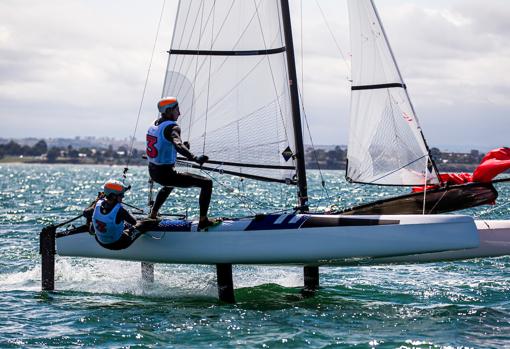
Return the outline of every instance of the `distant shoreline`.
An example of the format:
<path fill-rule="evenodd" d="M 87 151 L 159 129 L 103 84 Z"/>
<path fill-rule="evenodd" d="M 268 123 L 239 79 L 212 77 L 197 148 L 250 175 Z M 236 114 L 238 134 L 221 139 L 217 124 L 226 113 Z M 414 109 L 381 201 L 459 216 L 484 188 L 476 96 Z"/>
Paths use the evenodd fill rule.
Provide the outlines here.
<path fill-rule="evenodd" d="M 75 159 L 58 159 L 54 162 L 49 162 L 27 157 L 22 158 L 16 157 L 6 157 L 0 160 L 0 165 L 5 164 L 30 164 L 53 165 L 94 165 L 117 166 L 126 166 L 126 162 L 119 162 L 115 161 L 95 162 L 89 160 Z M 445 166 L 444 164 L 439 164 L 438 168 L 440 172 L 465 172 L 472 173 L 479 164 L 459 163 L 457 164 L 449 164 Z M 140 161 L 130 161 L 129 166 L 148 166 L 144 159 Z M 341 167 L 327 168 L 321 167 L 320 170 L 345 170 L 345 165 Z M 314 164 L 311 166 L 305 166 L 309 170 L 318 170 L 317 166 Z"/>

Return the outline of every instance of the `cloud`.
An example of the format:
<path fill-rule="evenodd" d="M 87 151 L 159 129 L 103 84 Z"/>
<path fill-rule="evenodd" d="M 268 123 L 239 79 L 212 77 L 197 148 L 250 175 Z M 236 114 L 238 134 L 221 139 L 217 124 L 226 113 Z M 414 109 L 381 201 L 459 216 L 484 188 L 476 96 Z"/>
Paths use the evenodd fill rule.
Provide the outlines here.
<path fill-rule="evenodd" d="M 3 0 L 0 4 L 0 120 L 2 124 L 0 136 L 108 135 L 123 138 L 131 135 L 136 118 L 162 2 L 148 2 L 112 0 L 106 2 L 98 0 L 79 1 L 59 0 L 26 3 L 18 0 Z M 510 75 L 506 74 L 510 63 L 510 4 L 507 0 L 471 0 L 381 0 L 376 2 L 391 43 L 428 138 L 439 141 L 452 136 L 450 130 L 455 126 L 457 142 L 469 142 L 473 129 L 478 129 L 481 137 L 490 142 L 499 137 L 509 125 L 505 118 L 509 111 Z M 299 79 L 301 83 L 301 43 L 304 43 L 304 91 L 306 108 L 316 144 L 347 143 L 349 96 L 348 70 L 350 49 L 346 5 L 338 0 L 320 0 L 320 4 L 329 26 L 325 24 L 321 12 L 314 1 L 304 2 L 302 31 L 299 2 L 293 2 L 294 39 Z M 138 138 L 142 137 L 146 123 L 155 116 L 154 101 L 160 97 L 175 11 L 175 2 L 168 2 L 141 116 Z M 489 131 L 486 124 L 498 124 L 498 131 Z"/>
<path fill-rule="evenodd" d="M 21 2 L 7 0 L 0 4 L 0 100 L 2 104 L 2 136 L 44 136 L 52 131 L 47 129 L 47 120 L 53 120 L 56 128 L 64 135 L 96 134 L 99 124 L 103 124 L 113 136 L 124 137 L 132 132 L 147 70 L 159 12 L 161 4 L 147 8 L 135 3 L 130 3 L 131 9 L 125 12 L 124 2 L 116 1 L 105 5 L 98 1 L 82 2 L 56 0 L 32 3 L 26 12 Z M 157 49 L 152 82 L 148 87 L 148 93 L 159 97 L 167 54 L 171 23 L 166 23 L 162 26 L 168 31 Z M 147 15 L 154 15 L 150 26 L 134 26 L 139 19 L 147 22 Z M 64 125 L 73 119 L 84 126 L 72 130 Z M 20 119 L 30 123 L 31 133 L 27 134 L 27 127 L 21 127 Z M 153 103 L 146 113 L 154 114 Z M 119 127 L 119 114 L 123 124 Z"/>

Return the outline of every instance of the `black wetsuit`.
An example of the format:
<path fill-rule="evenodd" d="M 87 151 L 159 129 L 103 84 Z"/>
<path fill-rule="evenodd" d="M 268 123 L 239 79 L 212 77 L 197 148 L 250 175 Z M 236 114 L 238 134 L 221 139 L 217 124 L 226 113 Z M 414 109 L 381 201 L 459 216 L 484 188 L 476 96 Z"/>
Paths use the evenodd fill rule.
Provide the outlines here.
<path fill-rule="evenodd" d="M 123 221 L 131 225 L 131 227 L 127 229 L 125 229 L 119 240 L 109 244 L 105 244 L 100 242 L 96 236 L 96 241 L 102 246 L 108 249 L 115 250 L 120 250 L 128 247 L 140 234 L 135 234 L 135 230 L 131 228 L 137 223 L 136 218 L 133 217 L 130 212 L 125 209 L 122 206 L 117 213 L 114 221 L 118 224 Z M 95 209 L 95 205 L 84 210 L 83 215 L 87 220 L 90 225 L 92 233 L 94 228 L 90 223 L 92 220 L 93 213 Z M 105 200 L 102 204 L 100 209 L 102 214 L 108 214 L 116 205 L 109 206 Z"/>
<path fill-rule="evenodd" d="M 149 162 L 149 174 L 152 179 L 163 187 L 157 194 L 153 207 L 152 212 L 158 212 L 161 207 L 170 194 L 174 187 L 188 188 L 191 187 L 197 187 L 201 188 L 199 200 L 200 210 L 200 217 L 208 216 L 207 215 L 212 193 L 212 180 L 202 176 L 187 172 L 180 173 L 175 171 L 174 165 L 157 165 Z M 179 125 L 169 126 L 164 129 L 164 137 L 174 145 L 178 153 L 190 160 L 194 160 L 195 157 L 183 142 L 180 136 L 181 131 Z M 157 119 L 156 126 L 167 120 L 165 119 Z"/>

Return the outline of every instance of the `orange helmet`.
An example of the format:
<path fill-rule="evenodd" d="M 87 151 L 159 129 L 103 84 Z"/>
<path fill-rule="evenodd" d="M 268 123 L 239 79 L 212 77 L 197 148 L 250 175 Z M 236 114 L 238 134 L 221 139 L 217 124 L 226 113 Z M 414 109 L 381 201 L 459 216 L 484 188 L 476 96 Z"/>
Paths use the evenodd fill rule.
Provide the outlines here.
<path fill-rule="evenodd" d="M 164 113 L 166 110 L 171 109 L 172 109 L 178 106 L 177 98 L 175 97 L 163 97 L 158 103 L 158 109 L 160 113 Z"/>
<path fill-rule="evenodd" d="M 130 187 L 126 185 L 122 182 L 118 180 L 110 179 L 104 185 L 104 186 L 103 190 L 105 195 L 108 196 L 112 194 L 117 195 L 121 195 L 123 196 L 126 191 L 130 189 Z"/>

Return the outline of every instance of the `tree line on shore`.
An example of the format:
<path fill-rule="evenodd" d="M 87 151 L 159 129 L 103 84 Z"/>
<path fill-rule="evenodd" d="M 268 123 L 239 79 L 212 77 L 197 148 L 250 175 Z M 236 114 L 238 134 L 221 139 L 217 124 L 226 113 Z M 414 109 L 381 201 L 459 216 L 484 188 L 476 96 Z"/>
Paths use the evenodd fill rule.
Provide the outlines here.
<path fill-rule="evenodd" d="M 44 139 L 39 141 L 32 146 L 21 145 L 12 140 L 7 143 L 0 145 L 0 159 L 7 157 L 30 157 L 33 162 L 39 162 L 56 163 L 60 162 L 83 163 L 123 163 L 129 155 L 128 146 L 120 146 L 116 149 L 111 145 L 106 148 L 90 148 L 86 147 L 74 148 L 70 145 L 66 147 L 49 147 Z M 336 145 L 334 148 L 328 149 L 307 147 L 305 153 L 305 161 L 308 168 L 315 169 L 344 169 L 346 161 L 347 149 Z M 458 169 L 458 166 L 467 165 L 477 165 L 485 155 L 477 150 L 473 150 L 469 153 L 442 152 L 437 148 L 431 148 L 431 155 L 441 169 L 446 170 L 450 168 Z M 146 163 L 142 158 L 143 152 L 137 149 L 132 149 L 131 160 L 133 164 L 142 163 Z"/>
<path fill-rule="evenodd" d="M 129 156 L 127 146 L 122 146 L 115 149 L 111 145 L 106 148 L 89 148 L 87 147 L 73 148 L 71 144 L 66 147 L 48 147 L 46 141 L 40 140 L 32 146 L 24 145 L 23 146 L 12 140 L 5 144 L 0 144 L 0 159 L 7 157 L 31 157 L 34 162 L 45 162 L 50 163 L 65 162 L 78 163 L 82 162 L 91 163 L 106 163 L 119 162 L 126 159 Z M 139 150 L 133 148 L 132 155 L 133 159 L 142 158 Z"/>
<path fill-rule="evenodd" d="M 436 147 L 430 149 L 431 156 L 440 169 L 444 171 L 472 171 L 476 165 L 480 163 L 485 154 L 482 153 L 477 150 L 472 150 L 468 153 L 446 152 L 442 152 Z M 305 161 L 308 169 L 345 169 L 347 158 L 347 149 L 336 145 L 334 148 L 330 149 L 316 148 L 308 147 L 305 151 Z"/>

